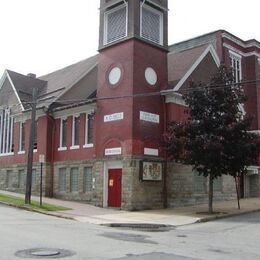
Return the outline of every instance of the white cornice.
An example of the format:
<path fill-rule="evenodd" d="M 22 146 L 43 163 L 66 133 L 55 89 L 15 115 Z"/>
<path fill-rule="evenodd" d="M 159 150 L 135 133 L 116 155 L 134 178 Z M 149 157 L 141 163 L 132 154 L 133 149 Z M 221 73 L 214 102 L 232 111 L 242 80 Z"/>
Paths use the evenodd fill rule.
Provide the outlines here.
<path fill-rule="evenodd" d="M 239 50 L 238 50 L 234 47 L 228 44 L 224 43 L 223 46 L 224 47 L 225 47 L 234 52 L 244 57 L 256 56 L 256 57 L 260 58 L 260 54 L 259 54 L 256 52 L 255 51 L 251 52 L 245 53 Z"/>
<path fill-rule="evenodd" d="M 260 50 L 260 43 L 256 42 L 258 41 L 247 43 L 245 43 L 241 40 L 225 32 L 223 34 L 222 32 L 222 37 L 232 41 L 237 44 L 244 48 L 255 47 L 259 48 Z"/>
<path fill-rule="evenodd" d="M 253 130 L 249 131 L 249 132 L 254 134 L 258 136 L 260 136 L 260 130 Z"/>
<path fill-rule="evenodd" d="M 86 112 L 88 113 L 92 112 L 96 110 L 96 104 L 94 103 L 90 103 L 92 104 L 88 104 L 81 106 L 74 107 L 72 108 L 68 108 L 66 109 L 53 112 L 53 116 L 55 119 L 58 118 L 70 116 L 77 114 L 86 113 Z"/>
<path fill-rule="evenodd" d="M 184 100 L 181 94 L 173 92 L 171 93 L 166 95 L 165 99 L 165 103 L 171 103 L 181 105 L 187 107 L 187 105 Z"/>

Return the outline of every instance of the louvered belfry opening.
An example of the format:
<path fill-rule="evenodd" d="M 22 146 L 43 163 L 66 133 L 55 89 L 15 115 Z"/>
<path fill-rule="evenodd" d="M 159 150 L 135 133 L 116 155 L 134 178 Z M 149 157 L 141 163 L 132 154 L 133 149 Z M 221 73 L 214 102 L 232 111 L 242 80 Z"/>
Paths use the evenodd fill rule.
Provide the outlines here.
<path fill-rule="evenodd" d="M 141 15 L 141 37 L 158 44 L 163 45 L 163 39 L 162 35 L 163 25 L 163 13 L 145 4 L 142 6 Z"/>
<path fill-rule="evenodd" d="M 105 14 L 105 33 L 104 37 L 105 41 L 105 44 L 108 44 L 120 39 L 121 39 L 127 36 L 127 6 L 123 4 L 112 10 L 107 11 Z"/>

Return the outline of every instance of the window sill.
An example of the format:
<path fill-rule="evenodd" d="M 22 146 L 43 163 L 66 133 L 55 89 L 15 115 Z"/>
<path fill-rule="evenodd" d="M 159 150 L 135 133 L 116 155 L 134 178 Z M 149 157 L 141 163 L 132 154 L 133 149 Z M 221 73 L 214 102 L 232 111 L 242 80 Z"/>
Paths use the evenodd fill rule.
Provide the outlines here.
<path fill-rule="evenodd" d="M 60 147 L 59 146 L 58 151 L 66 151 L 67 149 L 67 147 Z"/>
<path fill-rule="evenodd" d="M 0 154 L 0 157 L 2 157 L 14 155 L 13 151 L 12 153 L 10 153 Z"/>
<path fill-rule="evenodd" d="M 78 145 L 74 145 L 76 146 L 72 146 L 71 145 L 70 150 L 75 150 L 80 148 L 80 146 Z"/>
<path fill-rule="evenodd" d="M 33 153 L 37 153 L 37 149 L 35 149 L 34 148 Z"/>
<path fill-rule="evenodd" d="M 25 151 L 20 151 L 16 154 L 20 155 L 25 154 Z"/>
<path fill-rule="evenodd" d="M 93 144 L 87 144 L 83 145 L 83 148 L 92 148 L 93 146 Z"/>

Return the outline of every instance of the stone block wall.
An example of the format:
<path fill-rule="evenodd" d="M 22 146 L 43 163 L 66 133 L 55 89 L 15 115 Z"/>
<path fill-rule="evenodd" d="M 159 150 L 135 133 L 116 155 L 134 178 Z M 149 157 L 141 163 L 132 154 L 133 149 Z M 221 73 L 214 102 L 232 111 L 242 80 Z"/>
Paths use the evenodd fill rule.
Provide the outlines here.
<path fill-rule="evenodd" d="M 0 171 L 0 189 L 15 192 L 21 193 L 25 193 L 26 184 L 27 168 L 27 164 L 13 164 L 15 165 L 10 165 L 6 166 L 2 165 Z M 40 164 L 38 163 L 34 163 L 33 166 L 33 171 L 35 175 L 32 178 L 32 194 L 35 195 L 39 195 L 40 193 Z M 46 175 L 47 172 L 49 176 L 50 169 L 50 165 L 48 164 L 43 164 L 42 174 L 42 178 L 43 196 L 45 196 L 46 192 L 46 190 L 50 189 L 49 180 L 47 182 Z"/>
<path fill-rule="evenodd" d="M 133 210 L 147 209 L 158 208 L 163 208 L 163 181 L 142 181 L 140 178 L 140 159 L 126 158 L 123 161 L 123 168 L 122 191 L 122 209 Z"/>
<path fill-rule="evenodd" d="M 246 175 L 244 179 L 244 189 L 245 197 L 259 197 L 260 195 L 260 179 L 259 175 Z"/>
<path fill-rule="evenodd" d="M 167 181 L 168 207 L 176 207 L 192 205 L 207 203 L 208 199 L 208 179 L 202 176 L 199 176 L 192 171 L 192 167 L 188 165 L 179 164 L 175 163 L 168 163 L 167 174 Z M 222 176 L 214 181 L 214 200 L 227 200 L 236 198 L 236 194 L 235 185 L 233 178 L 229 176 Z"/>
<path fill-rule="evenodd" d="M 87 161 L 67 161 L 63 162 L 55 163 L 54 167 L 53 186 L 53 191 L 54 197 L 63 199 L 67 200 L 71 200 L 85 202 L 94 205 L 98 206 L 102 206 L 103 202 L 103 162 Z M 88 167 L 92 168 L 92 191 L 84 191 L 84 167 Z M 78 191 L 71 191 L 71 169 L 75 167 L 78 171 Z M 66 187 L 64 191 L 61 191 L 59 185 L 59 173 L 60 169 L 66 169 Z"/>

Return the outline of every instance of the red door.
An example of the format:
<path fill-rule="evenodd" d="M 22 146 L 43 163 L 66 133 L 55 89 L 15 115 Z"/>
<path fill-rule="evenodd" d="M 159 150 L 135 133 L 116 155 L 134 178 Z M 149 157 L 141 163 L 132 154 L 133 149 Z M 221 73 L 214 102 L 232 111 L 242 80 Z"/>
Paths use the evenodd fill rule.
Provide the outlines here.
<path fill-rule="evenodd" d="M 122 173 L 122 169 L 109 169 L 108 174 L 108 207 L 121 207 L 121 187 Z"/>

